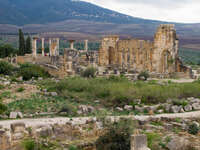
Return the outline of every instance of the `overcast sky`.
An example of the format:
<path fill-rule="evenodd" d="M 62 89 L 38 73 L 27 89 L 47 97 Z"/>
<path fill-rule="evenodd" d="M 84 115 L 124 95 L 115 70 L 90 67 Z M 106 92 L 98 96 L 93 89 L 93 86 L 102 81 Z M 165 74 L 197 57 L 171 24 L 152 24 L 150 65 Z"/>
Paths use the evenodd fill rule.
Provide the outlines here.
<path fill-rule="evenodd" d="M 200 0 L 82 0 L 85 1 L 90 2 L 106 8 L 110 9 L 126 14 L 133 16 L 138 17 L 149 19 L 161 20 L 166 21 L 180 22 L 189 23 L 200 23 Z"/>

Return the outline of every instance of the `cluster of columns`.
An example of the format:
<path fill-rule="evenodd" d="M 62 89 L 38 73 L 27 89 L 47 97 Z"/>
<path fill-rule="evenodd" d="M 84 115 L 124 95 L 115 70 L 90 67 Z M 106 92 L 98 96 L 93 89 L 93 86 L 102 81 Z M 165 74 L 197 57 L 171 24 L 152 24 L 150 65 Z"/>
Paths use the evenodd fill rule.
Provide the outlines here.
<path fill-rule="evenodd" d="M 59 38 L 49 38 L 49 55 L 52 56 L 58 56 L 59 54 Z M 33 57 L 37 57 L 37 40 L 40 38 L 35 37 L 33 38 L 32 39 L 32 51 Z M 45 49 L 45 38 L 41 38 L 42 46 L 42 56 L 45 56 L 45 51 L 44 53 Z"/>
<path fill-rule="evenodd" d="M 60 40 L 59 38 L 49 38 L 49 56 L 59 56 L 59 48 L 60 50 L 59 46 Z M 34 37 L 32 39 L 32 51 L 33 57 L 37 57 L 37 40 L 40 38 Z M 42 46 L 42 56 L 45 56 L 45 51 L 44 53 L 45 47 L 45 38 L 41 38 Z M 75 40 L 69 40 L 70 44 L 70 49 L 74 49 L 74 44 Z M 88 40 L 85 40 L 85 51 L 88 51 Z"/>

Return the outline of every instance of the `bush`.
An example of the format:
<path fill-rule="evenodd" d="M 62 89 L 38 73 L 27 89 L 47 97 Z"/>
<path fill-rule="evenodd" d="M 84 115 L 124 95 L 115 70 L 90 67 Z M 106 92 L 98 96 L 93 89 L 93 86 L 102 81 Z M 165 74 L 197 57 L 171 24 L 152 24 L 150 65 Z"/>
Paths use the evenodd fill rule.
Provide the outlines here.
<path fill-rule="evenodd" d="M 19 88 L 15 91 L 19 92 L 23 92 L 25 89 L 22 87 Z"/>
<path fill-rule="evenodd" d="M 96 74 L 97 69 L 92 67 L 88 68 L 81 73 L 81 76 L 84 77 L 91 78 L 89 77 L 93 78 L 97 75 Z"/>
<path fill-rule="evenodd" d="M 40 77 L 46 78 L 50 76 L 50 74 L 43 68 L 38 65 L 32 64 L 22 64 L 21 66 L 20 64 L 19 72 L 19 76 L 22 76 L 23 78 L 23 80 L 29 80 L 33 77 L 37 78 Z"/>
<path fill-rule="evenodd" d="M 139 79 L 137 80 L 145 80 L 146 81 L 150 76 L 148 72 L 146 71 L 144 71 L 140 73 L 137 78 Z"/>
<path fill-rule="evenodd" d="M 7 112 L 7 106 L 1 103 L 0 104 L 0 114 L 3 114 L 6 110 Z"/>
<path fill-rule="evenodd" d="M 108 127 L 107 132 L 107 133 L 100 137 L 99 138 L 96 143 L 96 146 L 97 150 L 130 150 L 130 142 L 131 134 L 133 133 L 134 123 L 132 120 L 123 119 L 122 121 L 116 122 Z"/>
<path fill-rule="evenodd" d="M 188 131 L 188 133 L 193 135 L 197 135 L 199 131 L 199 126 L 198 128 L 197 124 L 194 123 L 190 125 Z"/>
<path fill-rule="evenodd" d="M 69 150 L 78 150 L 77 146 L 71 145 L 69 146 Z"/>
<path fill-rule="evenodd" d="M 30 139 L 26 140 L 23 142 L 24 149 L 27 150 L 35 150 L 36 148 L 36 142 L 34 140 Z"/>
<path fill-rule="evenodd" d="M 10 75 L 12 72 L 13 70 L 14 72 L 14 67 L 9 63 L 4 61 L 0 61 L 0 74 L 6 75 Z"/>

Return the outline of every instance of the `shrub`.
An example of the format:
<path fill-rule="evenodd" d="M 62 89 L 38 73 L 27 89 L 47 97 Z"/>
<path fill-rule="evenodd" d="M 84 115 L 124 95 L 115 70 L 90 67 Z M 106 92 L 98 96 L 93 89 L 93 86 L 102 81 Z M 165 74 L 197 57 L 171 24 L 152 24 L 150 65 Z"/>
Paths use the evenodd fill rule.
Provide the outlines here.
<path fill-rule="evenodd" d="M 61 108 L 59 112 L 58 113 L 58 114 L 63 113 L 67 113 L 65 114 L 69 116 L 70 115 L 71 116 L 75 116 L 76 114 L 76 110 L 74 106 L 69 104 L 64 104 Z"/>
<path fill-rule="evenodd" d="M 188 133 L 193 135 L 197 135 L 199 131 L 199 126 L 198 128 L 197 124 L 194 123 L 190 125 L 189 124 Z"/>
<path fill-rule="evenodd" d="M 146 71 L 144 71 L 140 73 L 137 78 L 139 79 L 137 80 L 145 80 L 146 81 L 150 76 L 148 72 Z"/>
<path fill-rule="evenodd" d="M 115 124 L 108 125 L 107 133 L 100 137 L 99 138 L 96 143 L 96 146 L 97 150 L 130 150 L 130 137 L 133 131 L 134 126 L 134 122 L 131 120 L 124 119 L 118 122 L 113 123 Z"/>
<path fill-rule="evenodd" d="M 71 145 L 69 146 L 69 150 L 78 150 L 77 146 Z"/>
<path fill-rule="evenodd" d="M 84 77 L 91 78 L 89 77 L 93 78 L 97 75 L 96 74 L 97 69 L 93 67 L 90 67 L 88 68 L 81 73 L 81 76 Z"/>
<path fill-rule="evenodd" d="M 33 77 L 37 78 L 40 77 L 46 78 L 50 76 L 48 72 L 43 68 L 38 65 L 32 64 L 27 64 L 29 63 L 20 65 L 19 73 L 20 74 L 18 75 L 23 77 L 23 80 L 29 80 Z"/>
<path fill-rule="evenodd" d="M 0 114 L 3 114 L 6 110 L 7 112 L 7 106 L 1 103 L 0 104 Z"/>
<path fill-rule="evenodd" d="M 157 133 L 146 133 L 147 136 L 148 146 L 151 150 L 156 150 L 160 149 L 159 146 L 159 145 L 161 142 L 161 136 Z"/>
<path fill-rule="evenodd" d="M 22 87 L 19 88 L 15 91 L 19 92 L 23 92 L 25 89 Z"/>
<path fill-rule="evenodd" d="M 35 150 L 36 148 L 36 142 L 34 140 L 30 139 L 26 140 L 23 142 L 24 149 L 27 150 Z"/>
<path fill-rule="evenodd" d="M 0 61 L 0 74 L 9 75 L 11 74 L 14 69 L 14 67 L 9 63 L 4 61 Z"/>

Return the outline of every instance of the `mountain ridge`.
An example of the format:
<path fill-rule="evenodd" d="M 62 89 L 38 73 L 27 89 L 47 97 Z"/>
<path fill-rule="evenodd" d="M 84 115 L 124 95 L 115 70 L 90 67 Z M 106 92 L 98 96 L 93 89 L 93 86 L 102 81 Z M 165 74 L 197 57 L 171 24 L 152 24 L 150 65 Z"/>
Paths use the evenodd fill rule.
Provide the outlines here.
<path fill-rule="evenodd" d="M 101 22 L 108 23 L 126 24 L 139 23 L 160 23 L 163 21 L 149 20 L 145 19 L 136 17 L 129 16 L 115 11 L 100 7 L 91 3 L 86 2 L 82 1 L 64 0 L 35 0 L 31 2 L 26 0 L 0 0 L 0 24 L 11 24 L 15 25 L 36 24 L 43 24 L 64 21 L 64 20 L 77 19 L 91 21 Z"/>

